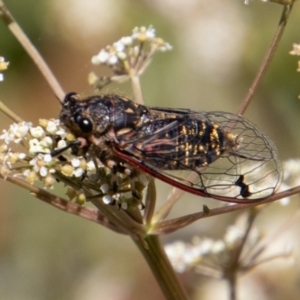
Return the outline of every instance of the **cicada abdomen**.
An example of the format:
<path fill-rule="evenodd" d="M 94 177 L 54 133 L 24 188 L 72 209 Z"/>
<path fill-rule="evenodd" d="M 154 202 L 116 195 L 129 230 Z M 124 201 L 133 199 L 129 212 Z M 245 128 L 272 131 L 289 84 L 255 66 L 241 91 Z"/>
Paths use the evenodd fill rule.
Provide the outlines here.
<path fill-rule="evenodd" d="M 75 136 L 85 138 L 90 146 L 106 153 L 106 157 L 122 162 L 126 162 L 134 168 L 138 169 L 183 190 L 197 195 L 211 197 L 228 202 L 245 203 L 266 198 L 273 194 L 280 184 L 282 177 L 282 169 L 278 157 L 276 148 L 271 140 L 252 123 L 243 117 L 223 112 L 194 112 L 189 110 L 179 109 L 149 107 L 138 104 L 126 98 L 116 95 L 105 95 L 89 97 L 81 100 L 75 93 L 70 93 L 65 98 L 60 118 L 62 122 Z"/>

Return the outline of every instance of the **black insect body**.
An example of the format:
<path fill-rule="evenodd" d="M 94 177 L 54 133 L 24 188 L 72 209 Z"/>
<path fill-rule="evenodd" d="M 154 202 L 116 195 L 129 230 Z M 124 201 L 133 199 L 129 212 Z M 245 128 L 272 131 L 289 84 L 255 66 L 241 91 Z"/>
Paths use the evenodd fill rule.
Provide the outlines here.
<path fill-rule="evenodd" d="M 269 197 L 277 190 L 282 178 L 282 171 L 280 163 L 277 158 L 277 151 L 272 141 L 265 135 L 257 129 L 255 125 L 241 116 L 223 112 L 194 112 L 189 110 L 165 108 L 156 108 L 140 105 L 126 98 L 116 95 L 107 95 L 93 96 L 82 100 L 76 93 L 70 93 L 65 97 L 60 117 L 61 122 L 78 138 L 84 138 L 90 146 L 97 150 L 100 156 L 103 151 L 108 159 L 120 162 L 127 162 L 132 166 L 172 185 L 191 193 L 230 202 L 245 203 Z"/>

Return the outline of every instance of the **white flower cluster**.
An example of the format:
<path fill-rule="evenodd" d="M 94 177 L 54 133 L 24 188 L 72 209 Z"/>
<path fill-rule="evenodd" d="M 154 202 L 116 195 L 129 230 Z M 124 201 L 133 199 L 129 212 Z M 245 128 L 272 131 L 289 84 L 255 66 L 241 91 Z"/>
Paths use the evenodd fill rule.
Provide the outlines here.
<path fill-rule="evenodd" d="M 71 141 L 75 138 L 66 132 L 60 124 L 59 120 L 47 120 L 41 119 L 39 126 L 33 127 L 32 123 L 24 122 L 17 123 L 10 125 L 9 130 L 3 130 L 0 139 L 5 143 L 0 146 L 0 151 L 1 175 L 4 177 L 10 174 L 21 177 L 32 184 L 39 180 L 41 180 L 46 188 L 52 188 L 55 181 L 55 172 L 59 171 L 66 176 L 79 178 L 85 173 L 88 175 L 95 173 L 96 168 L 93 160 L 87 161 L 84 158 L 71 155 L 70 150 L 62 152 L 67 161 L 61 161 L 56 157 L 52 157 L 51 153 L 57 149 L 63 148 L 67 145 L 67 141 Z M 14 144 L 20 144 L 24 146 L 27 153 L 13 151 Z M 56 142 L 58 136 L 60 140 Z"/>
<path fill-rule="evenodd" d="M 97 65 L 101 64 L 105 64 L 109 66 L 115 65 L 122 62 L 130 57 L 136 57 L 141 54 L 141 46 L 145 47 L 147 42 L 151 49 L 155 49 L 156 51 L 160 51 L 164 52 L 172 49 L 171 45 L 160 38 L 156 37 L 155 29 L 150 26 L 149 28 L 143 27 L 137 27 L 133 29 L 131 36 L 123 37 L 112 45 L 108 45 L 105 49 L 103 49 L 96 55 L 92 57 L 92 64 Z"/>
<path fill-rule="evenodd" d="M 24 179 L 31 184 L 40 181 L 43 183 L 44 188 L 53 188 L 56 179 L 63 182 L 69 186 L 67 194 L 70 199 L 76 198 L 77 204 L 84 204 L 85 200 L 85 196 L 84 191 L 89 191 L 89 195 L 97 194 L 101 195 L 103 203 L 110 205 L 118 204 L 120 208 L 127 209 L 127 199 L 133 198 L 130 187 L 134 188 L 136 196 L 144 190 L 143 179 L 138 176 L 132 177 L 131 169 L 125 169 L 124 173 L 118 177 L 111 171 L 116 162 L 112 161 L 105 166 L 98 160 L 93 151 L 85 153 L 85 156 L 77 156 L 72 154 L 70 149 L 65 150 L 58 155 L 50 155 L 57 150 L 64 148 L 75 140 L 74 136 L 66 131 L 60 124 L 60 120 L 47 120 L 41 119 L 38 126 L 34 127 L 30 122 L 22 122 L 13 124 L 0 135 L 0 142 L 3 141 L 3 144 L 0 143 L 0 176 L 5 178 L 9 175 L 18 177 Z M 113 187 L 117 180 L 123 194 L 117 193 Z M 23 152 L 17 152 L 15 148 L 18 148 L 23 146 Z"/>
<path fill-rule="evenodd" d="M 237 220 L 235 224 L 228 227 L 223 239 L 215 240 L 208 238 L 201 239 L 197 237 L 193 239 L 192 243 L 186 243 L 179 241 L 165 246 L 165 250 L 172 264 L 176 271 L 181 273 L 193 269 L 201 270 L 201 267 L 205 267 L 207 271 L 210 267 L 213 271 L 210 274 L 220 274 L 222 277 L 222 266 L 227 263 L 234 249 L 239 246 L 245 235 L 247 223 L 246 215 L 242 214 Z M 253 248 L 256 243 L 260 240 L 261 234 L 256 229 L 252 229 L 247 239 L 247 245 L 249 249 Z"/>
<path fill-rule="evenodd" d="M 141 75 L 148 65 L 153 55 L 158 51 L 162 52 L 167 51 L 172 49 L 172 46 L 161 38 L 157 37 L 156 36 L 155 28 L 151 27 L 138 27 L 134 28 L 131 35 L 123 37 L 119 40 L 111 45 L 107 46 L 96 55 L 92 57 L 92 64 L 97 65 L 105 65 L 109 67 L 113 70 L 114 75 L 108 79 L 113 80 L 125 80 L 124 76 Z M 96 74 L 92 73 L 89 76 L 89 83 L 95 85 L 99 80 Z"/>

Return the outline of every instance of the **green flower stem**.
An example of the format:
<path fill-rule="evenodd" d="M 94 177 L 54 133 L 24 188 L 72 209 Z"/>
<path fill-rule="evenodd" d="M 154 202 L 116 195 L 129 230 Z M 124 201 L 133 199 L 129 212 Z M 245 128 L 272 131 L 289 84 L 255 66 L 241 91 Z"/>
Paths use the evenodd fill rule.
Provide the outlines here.
<path fill-rule="evenodd" d="M 175 300 L 173 299 L 180 300 L 188 299 L 188 297 L 177 277 L 162 247 L 158 236 L 149 235 L 144 238 L 144 242 L 131 237 L 140 250 L 146 260 L 154 275 L 166 299 Z"/>
<path fill-rule="evenodd" d="M 145 198 L 145 203 L 144 218 L 143 216 L 144 222 L 148 228 L 152 226 L 151 225 L 155 209 L 156 199 L 156 189 L 155 185 L 154 178 L 150 177 Z"/>

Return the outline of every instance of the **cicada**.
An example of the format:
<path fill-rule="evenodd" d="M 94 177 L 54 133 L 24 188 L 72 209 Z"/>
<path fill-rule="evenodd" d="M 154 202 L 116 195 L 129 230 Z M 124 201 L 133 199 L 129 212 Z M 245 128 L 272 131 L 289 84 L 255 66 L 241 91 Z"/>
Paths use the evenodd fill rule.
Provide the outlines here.
<path fill-rule="evenodd" d="M 241 116 L 225 112 L 196 112 L 186 109 L 161 108 L 144 106 L 118 95 L 97 95 L 82 99 L 75 93 L 69 93 L 64 99 L 60 116 L 61 122 L 79 139 L 86 141 L 87 148 L 93 147 L 99 155 L 105 153 L 102 158 L 128 164 L 131 168 L 139 170 L 187 192 L 201 196 L 213 198 L 224 201 L 238 203 L 248 203 L 269 197 L 277 190 L 282 178 L 282 171 L 276 148 L 272 141 L 251 122 Z"/>

